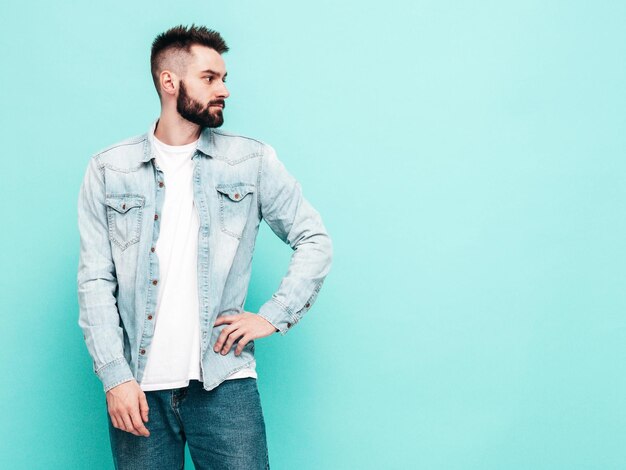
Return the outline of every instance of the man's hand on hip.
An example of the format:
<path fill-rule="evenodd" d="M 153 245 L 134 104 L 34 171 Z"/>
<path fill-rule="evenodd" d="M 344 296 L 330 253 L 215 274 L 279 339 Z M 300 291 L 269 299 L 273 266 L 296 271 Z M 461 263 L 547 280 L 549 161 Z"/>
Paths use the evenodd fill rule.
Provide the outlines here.
<path fill-rule="evenodd" d="M 216 321 L 214 326 L 229 324 L 221 332 L 214 346 L 214 352 L 221 352 L 222 356 L 227 354 L 236 340 L 240 339 L 235 350 L 235 355 L 240 355 L 246 344 L 251 340 L 268 336 L 277 331 L 275 327 L 264 318 L 253 313 L 244 311 L 240 314 L 220 316 Z"/>
<path fill-rule="evenodd" d="M 148 412 L 149 410 L 146 395 L 135 380 L 131 380 L 114 387 L 106 392 L 106 397 L 109 414 L 114 427 L 133 434 L 137 436 L 143 436 L 148 437 L 150 434 L 148 430 L 144 425 L 144 422 L 148 422 Z"/>

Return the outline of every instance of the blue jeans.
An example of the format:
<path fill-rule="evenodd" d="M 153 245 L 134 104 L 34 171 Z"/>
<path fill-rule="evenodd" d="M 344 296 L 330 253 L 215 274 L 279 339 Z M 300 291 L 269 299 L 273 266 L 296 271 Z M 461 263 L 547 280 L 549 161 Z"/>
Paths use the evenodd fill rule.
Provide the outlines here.
<path fill-rule="evenodd" d="M 192 379 L 188 387 L 145 392 L 149 408 L 149 421 L 145 424 L 150 432 L 150 437 L 137 436 L 113 427 L 109 415 L 109 431 L 115 468 L 119 470 L 147 469 L 164 470 L 184 469 L 184 449 L 186 441 L 196 470 L 240 470 L 267 470 L 269 466 L 265 426 L 256 379 L 252 378 L 226 380 L 211 391 L 204 390 L 201 382 Z"/>

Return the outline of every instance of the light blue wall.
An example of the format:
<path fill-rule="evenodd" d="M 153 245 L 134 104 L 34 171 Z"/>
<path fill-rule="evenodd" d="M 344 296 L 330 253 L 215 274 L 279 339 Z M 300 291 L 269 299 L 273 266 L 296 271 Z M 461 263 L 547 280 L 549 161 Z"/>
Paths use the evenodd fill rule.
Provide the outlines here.
<path fill-rule="evenodd" d="M 0 467 L 16 469 L 112 469 L 103 395 L 77 325 L 76 271 L 78 259 L 77 194 L 90 154 L 114 142 L 145 131 L 160 109 L 149 73 L 149 48 L 155 35 L 175 24 L 203 24 L 221 31 L 232 49 L 225 55 L 231 92 L 224 129 L 269 141 L 323 216 L 336 248 L 333 268 L 314 308 L 286 337 L 275 335 L 257 342 L 259 381 L 273 469 L 626 469 L 626 272 L 626 174 L 626 7 L 624 2 L 521 1 L 255 2 L 79 2 L 59 1 L 4 4 L 0 21 L 1 105 L 0 209 L 2 213 L 0 447 Z M 246 309 L 254 311 L 272 294 L 285 270 L 291 252 L 263 225 Z"/>

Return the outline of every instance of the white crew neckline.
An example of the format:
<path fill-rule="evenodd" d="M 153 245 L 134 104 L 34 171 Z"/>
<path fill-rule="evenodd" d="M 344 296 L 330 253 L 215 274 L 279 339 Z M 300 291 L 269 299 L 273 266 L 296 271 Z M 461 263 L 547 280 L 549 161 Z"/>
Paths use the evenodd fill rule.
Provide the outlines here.
<path fill-rule="evenodd" d="M 188 144 L 180 145 L 170 145 L 165 143 L 161 141 L 153 134 L 155 144 L 164 150 L 168 152 L 182 153 L 186 153 L 195 149 L 200 139 L 199 138 L 195 141 Z"/>

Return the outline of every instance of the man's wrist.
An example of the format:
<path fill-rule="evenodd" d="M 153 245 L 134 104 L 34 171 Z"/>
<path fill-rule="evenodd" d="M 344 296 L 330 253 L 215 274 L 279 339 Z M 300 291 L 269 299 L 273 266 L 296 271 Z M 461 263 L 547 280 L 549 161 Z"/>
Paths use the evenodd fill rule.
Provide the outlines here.
<path fill-rule="evenodd" d="M 259 310 L 258 315 L 265 319 L 279 332 L 283 335 L 297 322 L 297 318 L 293 318 L 282 304 L 273 298 L 263 304 Z"/>
<path fill-rule="evenodd" d="M 124 357 L 120 357 L 108 363 L 96 371 L 96 375 L 101 379 L 105 392 L 116 386 L 133 379 L 134 377 L 128 363 Z"/>

